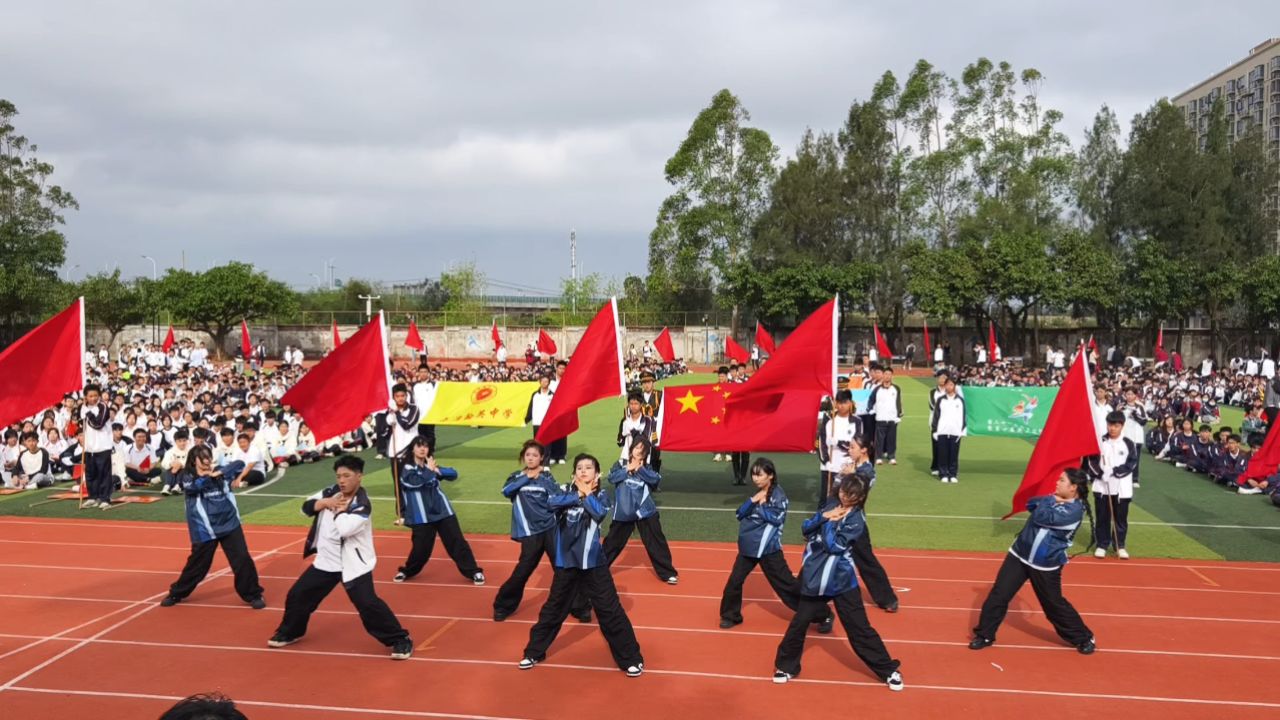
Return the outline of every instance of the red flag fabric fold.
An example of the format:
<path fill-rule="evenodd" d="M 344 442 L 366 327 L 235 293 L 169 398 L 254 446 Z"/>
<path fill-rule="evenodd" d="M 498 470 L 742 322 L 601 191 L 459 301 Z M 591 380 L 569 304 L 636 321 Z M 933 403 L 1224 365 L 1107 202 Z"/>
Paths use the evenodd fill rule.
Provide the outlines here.
<path fill-rule="evenodd" d="M 665 364 L 675 362 L 676 356 L 670 334 L 669 329 L 665 326 L 653 342 L 653 346 Z"/>
<path fill-rule="evenodd" d="M 387 408 L 390 401 L 390 384 L 388 351 L 381 313 L 308 371 L 281 399 L 281 405 L 294 408 L 307 423 L 317 438 L 328 439 L 338 436 L 358 426 L 370 414 Z"/>
<path fill-rule="evenodd" d="M 557 346 L 553 339 L 545 330 L 540 328 L 536 348 L 538 352 L 548 356 L 554 356 L 558 350 Z"/>
<path fill-rule="evenodd" d="M 612 297 L 596 315 L 588 326 L 572 355 L 536 435 L 538 441 L 544 444 L 566 437 L 579 428 L 578 409 L 602 398 L 619 396 L 625 394 L 624 370 L 616 301 Z"/>
<path fill-rule="evenodd" d="M 82 390 L 85 383 L 84 301 L 81 297 L 64 310 L 17 340 L 0 354 L 0 427 L 6 427 L 62 402 L 64 394 Z"/>
<path fill-rule="evenodd" d="M 246 361 L 252 357 L 253 349 L 249 332 L 246 321 L 242 320 L 242 331 L 241 346 L 243 357 Z"/>
<path fill-rule="evenodd" d="M 1002 357 L 1001 349 L 997 342 L 996 335 L 993 322 L 989 322 L 988 353 L 988 363 L 995 363 L 1001 361 Z"/>
<path fill-rule="evenodd" d="M 1154 358 L 1157 363 L 1162 362 L 1166 362 L 1169 358 L 1168 354 L 1163 347 L 1163 325 L 1161 321 L 1159 326 L 1154 353 Z"/>
<path fill-rule="evenodd" d="M 1052 493 L 1062 472 L 1071 467 L 1078 467 L 1084 457 L 1100 453 L 1099 439 L 1093 417 L 1093 389 L 1084 354 L 1082 350 L 1073 363 L 1049 411 L 1044 428 L 1034 448 L 1020 484 L 1013 497 L 1011 509 L 1006 518 L 1025 510 L 1027 499 Z"/>
<path fill-rule="evenodd" d="M 498 348 L 502 347 L 503 343 L 496 324 L 496 320 L 495 318 L 491 330 L 491 336 L 494 347 L 494 351 L 496 352 Z"/>
<path fill-rule="evenodd" d="M 173 326 L 170 325 L 162 345 L 162 351 L 167 354 L 172 348 L 175 343 L 175 334 Z"/>
<path fill-rule="evenodd" d="M 878 328 L 878 323 L 873 323 L 873 331 L 879 357 L 881 363 L 889 363 L 893 356 L 893 352 L 884 336 Z"/>
<path fill-rule="evenodd" d="M 931 346 L 929 330 L 927 324 L 927 319 L 925 319 L 923 326 L 923 342 L 925 354 L 924 361 L 931 364 L 933 357 Z"/>
<path fill-rule="evenodd" d="M 342 344 L 341 337 L 336 322 L 336 318 L 332 318 L 332 339 L 333 349 L 335 349 Z"/>
<path fill-rule="evenodd" d="M 771 356 L 776 352 L 776 345 L 773 338 L 763 327 L 758 321 L 757 323 L 755 337 L 755 344 L 763 351 Z"/>
<path fill-rule="evenodd" d="M 726 336 L 725 341 L 725 357 L 735 362 L 740 364 L 748 362 L 750 357 L 749 353 L 730 336 Z"/>
<path fill-rule="evenodd" d="M 411 319 L 406 339 L 404 344 L 409 347 L 421 353 L 425 347 L 424 342 L 419 333 L 415 320 Z"/>

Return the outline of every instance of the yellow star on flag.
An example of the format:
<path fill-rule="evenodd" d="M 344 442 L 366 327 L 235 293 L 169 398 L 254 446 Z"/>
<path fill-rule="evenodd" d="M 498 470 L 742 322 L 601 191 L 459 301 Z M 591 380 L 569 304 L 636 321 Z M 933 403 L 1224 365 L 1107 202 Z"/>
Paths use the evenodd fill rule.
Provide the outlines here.
<path fill-rule="evenodd" d="M 718 384 L 714 385 L 713 385 L 711 389 L 716 392 L 718 392 L 721 390 L 721 386 Z"/>
<path fill-rule="evenodd" d="M 681 404 L 680 415 L 688 411 L 699 412 L 698 406 L 698 402 L 702 400 L 706 396 L 698 396 L 693 394 L 692 390 L 688 390 L 684 397 L 678 397 L 677 400 Z"/>
<path fill-rule="evenodd" d="M 717 416 L 715 416 L 711 418 L 710 422 L 713 424 L 719 424 L 721 419 Z"/>
<path fill-rule="evenodd" d="M 731 392 L 732 391 L 725 391 L 722 396 L 726 399 L 730 398 Z"/>

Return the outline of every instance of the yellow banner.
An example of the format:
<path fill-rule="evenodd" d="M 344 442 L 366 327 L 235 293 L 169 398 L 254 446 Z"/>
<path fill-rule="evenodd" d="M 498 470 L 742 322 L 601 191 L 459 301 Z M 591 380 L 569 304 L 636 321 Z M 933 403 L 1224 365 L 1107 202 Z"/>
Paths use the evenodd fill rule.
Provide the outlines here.
<path fill-rule="evenodd" d="M 506 382 L 494 383 L 440 382 L 430 411 L 422 422 L 426 424 L 498 427 L 523 427 L 531 397 L 540 385 L 536 382 Z"/>

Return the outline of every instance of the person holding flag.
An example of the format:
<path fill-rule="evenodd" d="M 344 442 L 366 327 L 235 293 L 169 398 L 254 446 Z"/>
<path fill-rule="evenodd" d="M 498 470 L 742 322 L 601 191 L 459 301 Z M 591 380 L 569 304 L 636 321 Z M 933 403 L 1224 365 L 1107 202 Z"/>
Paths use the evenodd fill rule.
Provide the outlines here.
<path fill-rule="evenodd" d="M 655 389 L 655 377 L 652 371 L 645 370 L 640 373 L 641 388 L 640 393 L 642 414 L 654 420 L 655 430 L 652 436 L 652 447 L 649 462 L 655 472 L 661 472 L 661 453 L 659 446 L 658 420 L 662 417 L 661 413 L 662 391 Z"/>
<path fill-rule="evenodd" d="M 1125 413 L 1113 411 L 1106 416 L 1106 434 L 1101 437 L 1100 453 L 1087 458 L 1085 465 L 1089 477 L 1093 480 L 1092 484 L 1099 522 L 1097 529 L 1097 547 L 1094 557 L 1105 558 L 1108 550 L 1114 545 L 1119 558 L 1126 559 L 1130 557 L 1126 547 L 1128 510 L 1134 494 L 1134 477 L 1138 462 L 1139 452 L 1134 442 L 1123 434 L 1126 421 Z"/>
<path fill-rule="evenodd" d="M 111 506 L 111 498 L 114 491 L 114 481 L 111 470 L 113 445 L 111 422 L 111 408 L 102 400 L 100 387 L 96 384 L 85 385 L 84 404 L 81 409 L 82 426 L 84 430 L 84 448 L 85 484 L 88 496 L 81 506 L 86 509 L 101 506 L 104 510 Z"/>

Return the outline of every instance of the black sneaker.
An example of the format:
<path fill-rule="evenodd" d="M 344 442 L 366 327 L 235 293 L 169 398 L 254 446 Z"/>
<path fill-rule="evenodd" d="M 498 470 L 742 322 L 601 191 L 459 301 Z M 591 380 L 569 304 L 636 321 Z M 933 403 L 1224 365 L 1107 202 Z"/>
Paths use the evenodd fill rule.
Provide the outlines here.
<path fill-rule="evenodd" d="M 500 611 L 495 611 L 493 615 L 493 620 L 496 622 L 503 622 L 509 615 L 508 613 L 498 612 Z"/>
<path fill-rule="evenodd" d="M 268 647 L 275 648 L 281 648 L 298 642 L 299 638 L 289 637 L 280 632 L 276 632 L 267 642 Z"/>
<path fill-rule="evenodd" d="M 879 607 L 883 610 L 889 613 L 894 614 L 899 611 L 899 604 L 897 600 L 895 600 L 890 603 Z"/>
<path fill-rule="evenodd" d="M 979 636 L 975 636 L 968 645 L 969 649 L 974 650 L 982 650 L 994 644 L 995 640 Z"/>
<path fill-rule="evenodd" d="M 266 605 L 265 601 L 263 597 L 259 596 L 250 601 L 249 604 L 252 609 L 257 610 L 265 609 Z"/>
<path fill-rule="evenodd" d="M 532 669 L 536 665 L 538 661 L 531 658 L 525 657 L 518 664 L 519 669 L 524 670 Z"/>
<path fill-rule="evenodd" d="M 829 634 L 833 631 L 834 621 L 834 615 L 828 615 L 827 617 L 819 622 L 817 629 L 820 634 Z"/>
<path fill-rule="evenodd" d="M 407 637 L 399 641 L 392 646 L 391 659 L 396 660 L 404 660 L 408 659 L 413 655 L 414 647 L 411 638 Z"/>
<path fill-rule="evenodd" d="M 171 607 L 182 601 L 181 598 L 171 595 L 167 595 L 158 603 L 162 607 Z"/>
<path fill-rule="evenodd" d="M 895 671 L 885 681 L 888 687 L 892 691 L 897 692 L 904 689 L 904 683 L 900 672 Z"/>
<path fill-rule="evenodd" d="M 407 579 L 407 575 L 402 571 L 396 573 L 393 577 L 392 582 L 397 583 L 404 583 Z"/>
<path fill-rule="evenodd" d="M 740 624 L 744 621 L 740 619 L 735 620 L 733 619 L 724 619 L 723 617 L 720 621 L 719 626 L 722 629 L 728 629 Z"/>
<path fill-rule="evenodd" d="M 477 586 L 481 586 L 485 585 L 486 581 L 485 576 L 483 572 L 476 572 L 472 577 L 473 584 Z"/>
<path fill-rule="evenodd" d="M 1092 655 L 1096 650 L 1096 646 L 1094 638 L 1092 638 L 1077 646 L 1078 652 L 1083 655 Z"/>
<path fill-rule="evenodd" d="M 794 676 L 781 670 L 775 670 L 773 677 L 773 683 L 778 684 L 785 684 Z"/>

